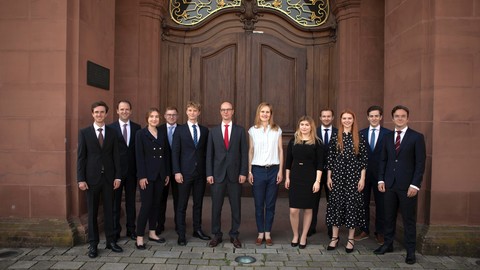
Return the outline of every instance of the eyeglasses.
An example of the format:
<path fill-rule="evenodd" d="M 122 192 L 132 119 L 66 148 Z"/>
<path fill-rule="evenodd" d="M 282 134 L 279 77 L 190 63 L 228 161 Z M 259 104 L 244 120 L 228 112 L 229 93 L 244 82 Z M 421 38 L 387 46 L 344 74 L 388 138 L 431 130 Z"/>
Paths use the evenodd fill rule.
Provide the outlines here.
<path fill-rule="evenodd" d="M 165 114 L 166 117 L 176 117 L 179 115 L 175 114 Z"/>
<path fill-rule="evenodd" d="M 228 112 L 234 110 L 231 108 L 227 108 L 229 109 L 220 109 L 221 112 Z"/>

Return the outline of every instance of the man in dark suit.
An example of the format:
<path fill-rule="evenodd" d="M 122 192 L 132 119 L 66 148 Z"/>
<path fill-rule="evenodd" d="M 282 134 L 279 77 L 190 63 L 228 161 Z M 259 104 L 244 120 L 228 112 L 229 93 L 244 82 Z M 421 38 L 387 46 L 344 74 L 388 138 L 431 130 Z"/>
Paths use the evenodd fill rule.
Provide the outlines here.
<path fill-rule="evenodd" d="M 407 254 L 405 262 L 413 265 L 416 261 L 415 255 L 416 243 L 416 223 L 417 195 L 421 185 L 425 168 L 426 151 L 425 146 L 424 136 L 408 127 L 409 108 L 399 105 L 393 108 L 392 115 L 395 128 L 394 132 L 386 135 L 379 168 L 379 176 L 378 189 L 385 194 L 384 198 L 385 204 L 385 243 L 373 252 L 376 254 L 382 254 L 393 251 L 393 242 L 395 234 L 397 212 L 399 208 L 402 216 L 404 227 L 404 238 Z"/>
<path fill-rule="evenodd" d="M 187 123 L 177 127 L 173 137 L 172 150 L 172 168 L 175 176 L 175 180 L 178 184 L 178 191 L 179 195 L 178 202 L 178 207 L 176 217 L 177 224 L 178 244 L 182 246 L 186 245 L 186 211 L 190 194 L 193 193 L 193 225 L 194 229 L 193 236 L 205 240 L 210 240 L 211 238 L 203 233 L 201 225 L 202 217 L 203 198 L 205 193 L 206 181 L 205 163 L 206 159 L 206 148 L 209 130 L 207 128 L 198 124 L 198 117 L 201 112 L 201 107 L 199 103 L 189 101 L 186 107 Z"/>
<path fill-rule="evenodd" d="M 178 183 L 173 179 L 175 179 L 174 175 L 171 175 L 168 185 L 164 187 L 161 202 L 158 220 L 157 224 L 156 233 L 159 235 L 164 231 L 165 227 L 167 204 L 169 189 L 171 186 L 173 200 L 174 220 L 175 226 L 175 230 L 177 230 L 176 219 L 176 214 L 178 206 Z M 172 106 L 166 108 L 164 116 L 166 123 L 159 126 L 158 130 L 166 135 L 169 142 L 168 149 L 171 157 L 171 149 L 173 140 L 173 136 L 175 132 L 177 125 L 178 112 L 177 108 Z"/>
<path fill-rule="evenodd" d="M 391 133 L 391 131 L 381 126 L 380 124 L 383 117 L 383 108 L 375 105 L 368 108 L 367 113 L 367 119 L 371 125 L 360 132 L 367 141 L 368 145 L 367 149 L 368 157 L 365 186 L 362 192 L 364 193 L 364 204 L 366 216 L 365 219 L 366 220 L 365 227 L 359 229 L 362 231 L 355 237 L 355 241 L 360 241 L 369 238 L 370 213 L 370 201 L 372 187 L 376 206 L 375 221 L 375 234 L 377 242 L 381 245 L 384 243 L 384 196 L 378 189 L 378 165 L 380 162 L 381 153 L 383 148 L 383 139 L 385 135 Z"/>
<path fill-rule="evenodd" d="M 121 180 L 121 176 L 120 159 L 118 145 L 118 140 L 116 139 L 115 130 L 105 125 L 105 119 L 108 112 L 108 107 L 105 102 L 101 101 L 92 104 L 91 108 L 94 124 L 79 131 L 78 144 L 77 175 L 77 180 L 79 189 L 86 192 L 87 197 L 88 217 L 88 234 L 89 250 L 88 255 L 91 259 L 97 257 L 98 253 L 97 247 L 99 240 L 99 236 L 97 219 L 99 203 L 101 197 L 103 199 L 104 221 L 104 229 L 107 241 L 106 248 L 116 252 L 123 252 L 122 248 L 116 244 L 113 228 L 113 197 L 114 189 L 120 188 Z"/>
<path fill-rule="evenodd" d="M 333 126 L 334 114 L 333 109 L 326 108 L 321 110 L 319 119 L 320 117 L 321 125 L 317 129 L 317 135 L 322 141 L 325 148 L 324 151 L 325 155 L 324 160 L 327 161 L 328 149 L 330 144 L 331 138 L 337 135 L 338 129 Z M 329 194 L 329 190 L 327 186 L 327 173 L 323 173 L 321 179 L 320 188 L 319 192 L 315 194 L 315 202 L 312 214 L 312 221 L 307 236 L 311 237 L 310 236 L 316 233 L 316 229 L 319 206 L 322 189 L 325 191 L 326 199 L 328 202 Z M 332 238 L 332 228 L 328 226 L 328 232 L 329 238 Z M 325 169 L 326 167 L 326 162 L 325 163 Z"/>
<path fill-rule="evenodd" d="M 212 233 L 214 237 L 209 244 L 210 247 L 215 247 L 222 242 L 221 219 L 221 212 L 227 190 L 231 209 L 231 228 L 229 233 L 230 241 L 235 248 L 241 248 L 241 243 L 238 238 L 241 219 L 241 197 L 242 185 L 245 181 L 248 173 L 248 148 L 246 136 L 244 128 L 233 123 L 232 119 L 234 112 L 233 105 L 228 102 L 223 102 L 220 107 L 220 113 L 222 117 L 222 121 L 221 125 L 213 127 L 209 134 L 207 149 L 206 171 L 207 181 L 211 186 L 212 210 Z"/>
<path fill-rule="evenodd" d="M 136 188 L 137 184 L 136 175 L 135 146 L 135 135 L 137 131 L 141 129 L 140 125 L 130 120 L 132 109 L 131 103 L 127 100 L 122 100 L 117 103 L 117 113 L 119 117 L 118 121 L 113 122 L 108 126 L 114 129 L 117 136 L 119 147 L 121 170 L 122 175 L 121 176 L 122 181 L 120 187 L 114 191 L 114 196 L 113 213 L 115 237 L 117 241 L 120 237 L 120 233 L 122 229 L 120 222 L 121 211 L 122 191 L 125 190 L 126 229 L 126 236 L 134 240 L 136 239 L 135 225 L 136 213 Z"/>

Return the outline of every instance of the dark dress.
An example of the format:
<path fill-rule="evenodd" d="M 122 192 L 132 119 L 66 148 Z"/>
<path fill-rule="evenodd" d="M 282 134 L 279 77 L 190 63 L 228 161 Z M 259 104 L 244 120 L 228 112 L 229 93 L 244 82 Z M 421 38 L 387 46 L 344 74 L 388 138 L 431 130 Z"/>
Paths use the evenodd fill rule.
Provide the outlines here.
<path fill-rule="evenodd" d="M 313 186 L 316 179 L 316 170 L 322 170 L 324 166 L 324 149 L 317 139 L 315 144 L 305 144 L 306 141 L 300 144 L 294 144 L 294 138 L 289 141 L 287 150 L 286 163 L 285 167 L 290 170 L 289 206 L 291 208 L 306 209 L 313 209 L 315 202 L 315 197 L 313 191 Z"/>
<path fill-rule="evenodd" d="M 328 154 L 327 169 L 332 171 L 331 178 L 333 182 L 333 187 L 331 191 L 327 205 L 327 211 L 326 218 L 328 226 L 344 226 L 350 229 L 357 227 L 361 227 L 365 226 L 365 210 L 363 206 L 364 202 L 362 192 L 358 192 L 358 183 L 360 179 L 362 169 L 366 169 L 367 165 L 367 152 L 363 136 L 359 135 L 360 140 L 359 149 L 359 154 L 355 155 L 353 148 L 352 133 L 343 133 L 344 150 L 342 154 L 337 148 L 337 143 L 338 137 L 334 136 L 331 141 Z"/>

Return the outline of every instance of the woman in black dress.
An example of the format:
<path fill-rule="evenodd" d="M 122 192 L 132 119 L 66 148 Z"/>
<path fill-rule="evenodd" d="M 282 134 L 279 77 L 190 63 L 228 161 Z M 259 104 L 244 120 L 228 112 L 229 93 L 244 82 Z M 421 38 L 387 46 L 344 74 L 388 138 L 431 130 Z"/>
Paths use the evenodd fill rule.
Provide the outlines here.
<path fill-rule="evenodd" d="M 364 138 L 358 131 L 355 115 L 352 111 L 346 110 L 340 116 L 341 124 L 338 131 L 337 136 L 332 137 L 329 148 L 327 164 L 327 185 L 331 191 L 327 205 L 327 225 L 332 227 L 332 238 L 327 250 L 331 250 L 335 249 L 339 241 L 338 235 L 340 226 L 344 226 L 349 229 L 348 241 L 345 249 L 348 254 L 354 250 L 354 237 L 355 227 L 361 227 L 365 225 L 365 211 L 363 205 L 363 195 L 362 191 L 364 187 L 367 162 L 367 152 Z"/>
<path fill-rule="evenodd" d="M 304 116 L 299 119 L 294 137 L 290 141 L 287 148 L 286 167 L 286 175 L 285 188 L 289 190 L 289 196 L 290 218 L 293 235 L 291 243 L 292 248 L 298 245 L 301 249 L 305 248 L 307 243 L 307 235 L 312 219 L 312 212 L 315 202 L 315 198 L 314 193 L 319 192 L 323 165 L 324 153 L 324 148 L 320 145 L 320 141 L 316 136 L 316 129 L 314 121 L 310 116 Z M 303 209 L 303 228 L 300 240 L 299 239 L 299 229 L 300 209 Z"/>

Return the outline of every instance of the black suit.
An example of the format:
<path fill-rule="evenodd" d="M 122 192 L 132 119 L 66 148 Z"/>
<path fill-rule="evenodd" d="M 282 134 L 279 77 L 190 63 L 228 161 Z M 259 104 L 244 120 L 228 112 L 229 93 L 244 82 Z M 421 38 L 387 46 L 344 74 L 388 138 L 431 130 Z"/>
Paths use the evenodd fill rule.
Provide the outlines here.
<path fill-rule="evenodd" d="M 197 125 L 200 135 L 197 146 L 195 146 L 188 124 L 177 126 L 173 137 L 172 152 L 172 168 L 174 174 L 179 173 L 183 174 L 183 183 L 178 184 L 178 193 L 179 193 L 177 214 L 176 218 L 177 224 L 177 232 L 180 237 L 185 237 L 186 225 L 186 211 L 190 194 L 193 189 L 193 226 L 195 232 L 201 230 L 201 225 L 203 200 L 206 184 L 205 166 L 206 156 L 206 148 L 209 131 L 205 126 Z"/>
<path fill-rule="evenodd" d="M 125 188 L 125 197 L 126 223 L 127 232 L 135 232 L 136 206 L 136 188 L 137 184 L 136 173 L 135 148 L 135 135 L 137 131 L 141 129 L 141 126 L 131 121 L 129 122 L 130 136 L 128 146 L 122 135 L 123 128 L 117 120 L 108 126 L 112 128 L 116 131 L 119 147 L 121 169 L 122 175 L 122 182 L 120 187 L 114 191 L 114 203 L 113 207 L 114 229 L 116 237 L 118 237 L 122 229 L 120 222 L 121 210 L 122 192 Z"/>
<path fill-rule="evenodd" d="M 392 132 L 392 131 L 380 126 L 376 130 L 377 141 L 373 150 L 371 148 L 369 138 L 369 127 L 362 130 L 360 132 L 368 143 L 367 144 L 368 162 L 366 174 L 365 186 L 363 190 L 364 195 L 365 219 L 366 220 L 365 227 L 360 229 L 368 234 L 369 234 L 370 217 L 370 206 L 371 190 L 373 187 L 373 191 L 376 208 L 375 221 L 375 234 L 384 234 L 384 194 L 378 190 L 378 172 L 384 141 L 384 136 Z"/>
<path fill-rule="evenodd" d="M 325 166 L 322 175 L 321 179 L 319 192 L 314 194 L 315 200 L 314 207 L 312 213 L 312 220 L 309 231 L 316 230 L 317 220 L 322 189 L 326 190 L 325 191 L 326 199 L 328 201 L 330 191 L 329 190 L 327 184 L 327 173 L 326 166 L 327 162 L 324 162 Z M 329 146 L 332 138 L 337 135 L 338 129 L 332 126 L 331 127 L 332 130 L 329 139 L 328 145 L 325 145 L 324 140 L 324 134 L 322 134 L 321 126 L 317 128 L 317 136 L 321 139 L 324 150 L 325 155 L 323 160 L 327 160 Z M 329 234 L 331 234 L 331 228 L 327 228 L 329 229 Z"/>
<path fill-rule="evenodd" d="M 175 226 L 175 230 L 177 230 L 176 219 L 176 214 L 178 206 L 178 184 L 175 180 L 174 174 L 171 174 L 169 184 L 164 188 L 161 201 L 157 227 L 156 231 L 159 235 L 165 228 L 167 204 L 169 189 L 171 186 L 173 200 L 174 218 Z M 163 133 L 168 137 L 167 124 L 163 124 L 158 127 L 158 132 Z M 167 145 L 168 150 L 171 155 L 171 149 L 170 145 Z M 169 161 L 171 165 L 171 158 Z M 177 127 L 179 126 L 177 123 Z M 176 126 L 175 128 L 174 130 L 176 130 Z"/>
<path fill-rule="evenodd" d="M 165 178 L 171 174 L 170 165 L 170 153 L 168 150 L 168 140 L 166 134 L 157 131 L 157 139 L 151 134 L 147 127 L 146 127 L 137 132 L 136 137 L 136 151 L 137 179 L 140 180 L 146 178 L 148 183 L 145 189 L 140 189 L 141 201 L 141 206 L 137 222 L 137 236 L 144 236 L 147 219 L 149 222 L 149 230 L 155 230 L 157 223 L 162 191 L 165 185 Z"/>
<path fill-rule="evenodd" d="M 212 234 L 221 239 L 223 234 L 221 230 L 221 213 L 226 192 L 228 189 L 228 195 L 231 208 L 231 228 L 229 234 L 231 238 L 237 238 L 239 234 L 238 230 L 240 226 L 241 218 L 241 198 L 242 186 L 239 182 L 239 175 L 248 176 L 248 144 L 244 127 L 233 124 L 231 130 L 228 150 L 226 148 L 222 131 L 224 124 L 211 128 L 208 140 L 207 148 L 206 171 L 207 177 L 213 176 L 214 182 L 211 186 L 212 210 Z"/>
<path fill-rule="evenodd" d="M 97 218 L 100 198 L 103 198 L 104 216 L 104 227 L 107 243 L 114 242 L 113 219 L 112 215 L 113 209 L 113 183 L 114 179 L 121 179 L 121 174 L 119 150 L 118 141 L 115 135 L 115 130 L 105 125 L 102 133 L 104 137 L 103 145 L 101 147 L 93 125 L 92 125 L 79 131 L 78 144 L 77 177 L 77 182 L 86 182 L 89 188 L 86 192 L 87 197 L 88 215 L 88 240 L 91 245 L 98 246 L 99 236 Z"/>
<path fill-rule="evenodd" d="M 391 246 L 393 242 L 395 233 L 397 210 L 400 209 L 404 225 L 404 238 L 407 254 L 414 254 L 416 243 L 416 212 L 418 195 L 414 197 L 408 198 L 407 192 L 411 184 L 419 188 L 422 182 L 425 166 L 426 153 L 424 137 L 423 135 L 409 128 L 408 127 L 401 142 L 398 154 L 396 153 L 394 139 L 396 135 L 395 131 L 386 135 L 379 168 L 379 181 L 384 181 L 386 190 L 385 195 L 385 241 L 384 245 Z"/>

